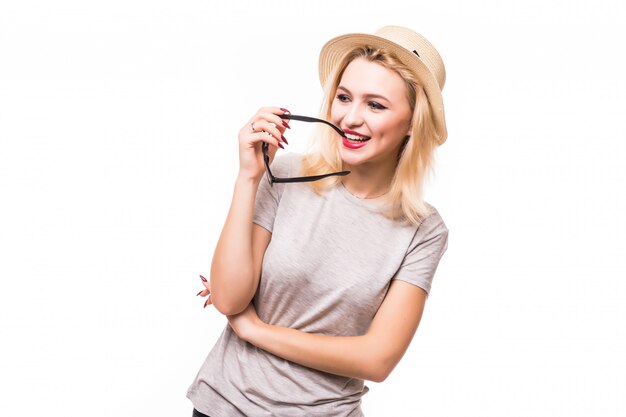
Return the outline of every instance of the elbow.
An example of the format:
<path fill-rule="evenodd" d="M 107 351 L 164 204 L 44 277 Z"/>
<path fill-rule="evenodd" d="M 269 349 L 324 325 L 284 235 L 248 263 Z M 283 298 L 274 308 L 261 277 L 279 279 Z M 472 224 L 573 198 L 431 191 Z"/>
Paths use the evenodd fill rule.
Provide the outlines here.
<path fill-rule="evenodd" d="M 375 368 L 377 369 L 372 369 L 371 372 L 370 376 L 368 379 L 372 381 L 372 382 L 381 383 L 385 381 L 390 374 L 391 373 L 391 369 L 386 369 L 385 367 L 379 366 Z"/>
<path fill-rule="evenodd" d="M 223 315 L 228 316 L 238 314 L 245 310 L 252 300 L 253 299 L 256 288 L 237 287 L 233 285 L 221 286 L 212 276 L 211 281 L 211 300 L 214 307 Z"/>
<path fill-rule="evenodd" d="M 249 302 L 245 304 L 241 303 L 231 302 L 218 297 L 214 299 L 212 295 L 213 306 L 222 314 L 226 316 L 236 315 L 242 312 L 247 306 Z"/>
<path fill-rule="evenodd" d="M 398 361 L 393 354 L 389 355 L 389 354 L 381 353 L 369 358 L 369 374 L 367 379 L 377 383 L 381 383 L 385 381 L 389 376 L 395 367 Z"/>
<path fill-rule="evenodd" d="M 244 275 L 230 275 L 227 280 L 223 276 L 212 269 L 209 287 L 213 306 L 222 314 L 228 316 L 238 314 L 245 310 L 252 300 L 255 294 L 257 287 L 257 283 L 252 279 Z"/>

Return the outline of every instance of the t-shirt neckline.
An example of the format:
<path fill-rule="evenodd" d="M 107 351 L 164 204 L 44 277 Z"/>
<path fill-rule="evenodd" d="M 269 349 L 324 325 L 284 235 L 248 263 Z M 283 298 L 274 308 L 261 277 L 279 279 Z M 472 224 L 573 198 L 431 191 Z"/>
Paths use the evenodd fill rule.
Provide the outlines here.
<path fill-rule="evenodd" d="M 370 209 L 379 210 L 384 206 L 385 202 L 383 201 L 379 201 L 371 199 L 364 199 L 357 197 L 349 191 L 341 181 L 337 187 L 340 193 L 348 200 L 352 202 L 357 205 Z"/>

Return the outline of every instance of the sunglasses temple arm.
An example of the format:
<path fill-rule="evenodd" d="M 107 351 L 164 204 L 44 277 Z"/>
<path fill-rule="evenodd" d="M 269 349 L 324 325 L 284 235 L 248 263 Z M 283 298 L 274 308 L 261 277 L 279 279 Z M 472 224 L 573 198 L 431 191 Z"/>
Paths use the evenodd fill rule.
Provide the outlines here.
<path fill-rule="evenodd" d="M 313 176 L 303 177 L 280 178 L 276 177 L 272 180 L 277 183 L 286 183 L 307 182 L 311 182 L 316 181 L 332 176 L 343 176 L 348 175 L 351 171 L 342 171 L 338 172 Z"/>
<path fill-rule="evenodd" d="M 308 122 L 318 122 L 323 123 L 329 126 L 335 130 L 340 136 L 345 137 L 345 133 L 335 125 L 327 121 L 322 119 L 305 116 L 296 115 L 288 114 L 279 115 L 282 119 L 287 119 Z"/>
<path fill-rule="evenodd" d="M 269 157 L 268 153 L 269 145 L 263 141 L 262 146 L 262 151 L 267 174 L 270 178 L 270 186 L 273 186 L 273 183 L 276 182 L 276 178 L 271 171 L 269 164 Z"/>

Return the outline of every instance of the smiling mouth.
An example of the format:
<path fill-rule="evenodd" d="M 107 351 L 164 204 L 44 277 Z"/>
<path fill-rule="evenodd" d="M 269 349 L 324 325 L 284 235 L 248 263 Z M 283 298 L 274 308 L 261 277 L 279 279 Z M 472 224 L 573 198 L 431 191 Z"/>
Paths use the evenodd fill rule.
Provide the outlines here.
<path fill-rule="evenodd" d="M 352 142 L 365 142 L 371 139 L 370 137 L 367 137 L 344 132 L 347 139 Z"/>

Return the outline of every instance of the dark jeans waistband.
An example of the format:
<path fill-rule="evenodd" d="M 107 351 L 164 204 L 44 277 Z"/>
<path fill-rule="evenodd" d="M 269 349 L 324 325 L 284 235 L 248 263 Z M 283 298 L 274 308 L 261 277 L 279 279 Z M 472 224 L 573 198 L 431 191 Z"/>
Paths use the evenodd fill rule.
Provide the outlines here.
<path fill-rule="evenodd" d="M 211 417 L 207 415 L 201 413 L 195 409 L 193 409 L 193 412 L 192 417 Z"/>

